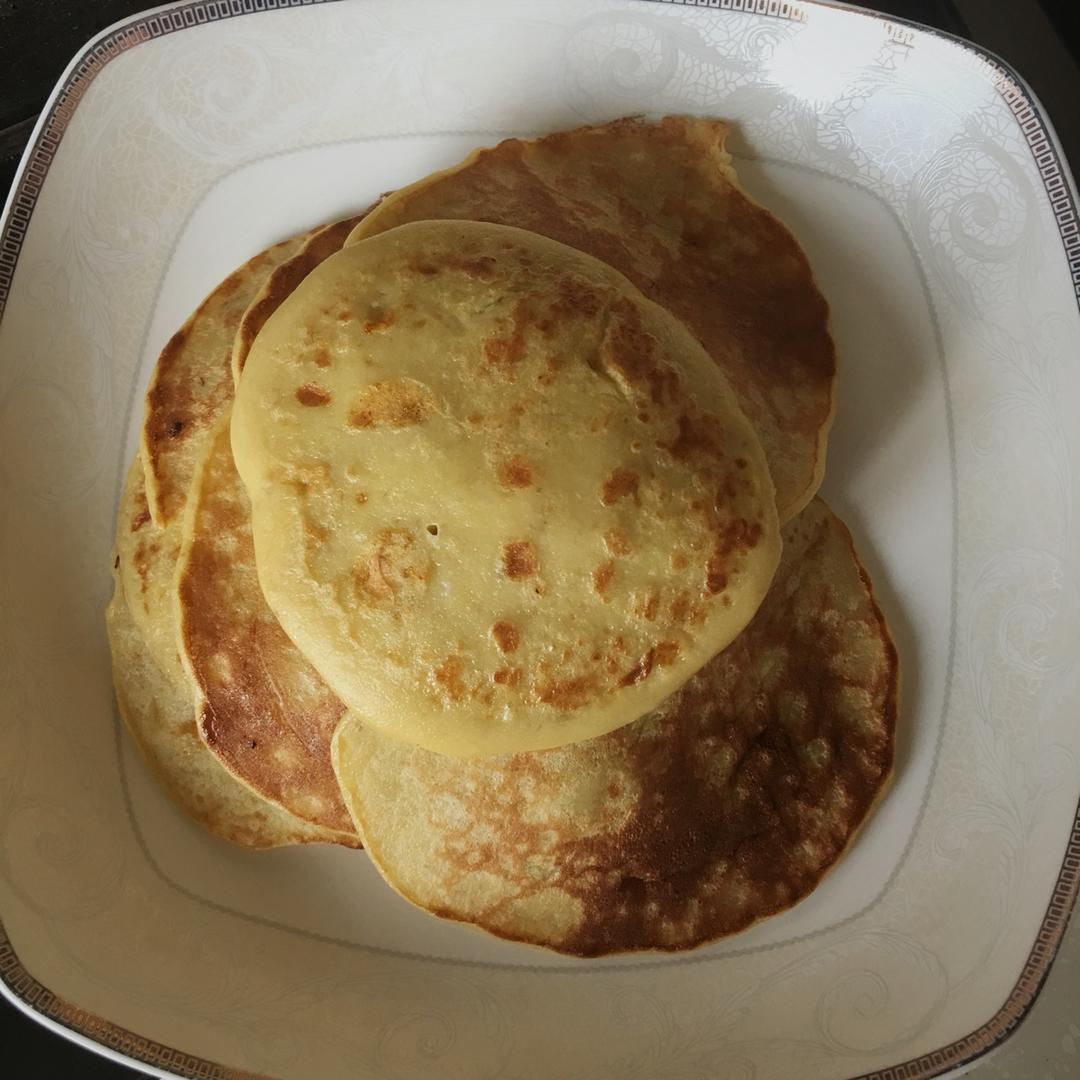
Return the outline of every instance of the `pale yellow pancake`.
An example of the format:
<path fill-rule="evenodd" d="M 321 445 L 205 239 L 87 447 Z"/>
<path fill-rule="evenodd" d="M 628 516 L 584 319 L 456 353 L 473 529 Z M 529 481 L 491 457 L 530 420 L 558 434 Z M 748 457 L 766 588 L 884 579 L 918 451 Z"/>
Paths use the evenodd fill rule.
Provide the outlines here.
<path fill-rule="evenodd" d="M 249 495 L 260 585 L 284 630 L 351 710 L 386 734 L 466 757 L 558 745 L 610 731 L 656 706 L 747 624 L 766 593 L 780 553 L 774 494 L 760 445 L 717 367 L 682 325 L 608 266 L 576 250 L 522 230 L 470 221 L 411 224 L 346 248 L 313 270 L 269 319 L 254 342 L 238 386 L 232 422 L 233 452 Z"/>
<path fill-rule="evenodd" d="M 335 768 L 369 854 L 388 882 L 408 900 L 437 915 L 474 924 L 497 935 L 585 957 L 634 950 L 684 950 L 735 932 L 806 897 L 838 858 L 885 786 L 891 771 L 898 698 L 896 651 L 845 527 L 818 499 L 784 528 L 784 555 L 772 589 L 747 630 L 650 716 L 601 738 L 546 752 L 466 762 L 406 746 L 356 722 L 343 723 L 335 737 Z"/>
<path fill-rule="evenodd" d="M 672 116 L 655 123 L 630 118 L 528 140 L 512 139 L 470 155 L 462 164 L 390 195 L 359 224 L 350 243 L 411 221 L 449 218 L 496 222 L 535 231 L 595 256 L 620 270 L 646 295 L 683 319 L 723 370 L 761 439 L 776 488 L 780 521 L 787 520 L 809 501 L 821 482 L 832 410 L 835 351 L 828 327 L 828 310 L 800 245 L 783 224 L 739 189 L 724 142 L 730 129 L 720 120 Z"/>

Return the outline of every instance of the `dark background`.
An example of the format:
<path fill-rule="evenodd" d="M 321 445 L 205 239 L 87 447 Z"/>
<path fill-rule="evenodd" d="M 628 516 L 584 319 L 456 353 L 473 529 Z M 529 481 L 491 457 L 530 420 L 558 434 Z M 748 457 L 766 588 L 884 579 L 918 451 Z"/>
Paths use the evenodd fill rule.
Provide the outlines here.
<path fill-rule="evenodd" d="M 864 6 L 934 27 L 970 39 L 1004 58 L 1027 80 L 1044 105 L 1075 168 L 1080 164 L 1080 37 L 1070 24 L 1079 21 L 1072 12 L 1073 0 L 866 0 Z M 0 0 L 0 203 L 12 183 L 20 157 L 40 110 L 66 64 L 88 39 L 112 23 L 153 5 L 151 0 Z M 26 1018 L 0 997 L 0 1037 L 4 1074 L 22 1080 L 135 1080 L 140 1074 L 73 1046 Z"/>

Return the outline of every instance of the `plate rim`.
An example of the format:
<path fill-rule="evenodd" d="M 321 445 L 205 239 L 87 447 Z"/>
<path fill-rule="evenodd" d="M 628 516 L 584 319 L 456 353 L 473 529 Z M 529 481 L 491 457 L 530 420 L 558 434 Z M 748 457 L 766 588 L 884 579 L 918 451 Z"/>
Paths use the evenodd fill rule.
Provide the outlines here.
<path fill-rule="evenodd" d="M 342 0 L 190 0 L 142 10 L 105 28 L 78 50 L 59 78 L 35 124 L 0 215 L 0 317 L 2 321 L 26 231 L 59 143 L 88 86 L 111 60 L 139 44 L 194 27 L 247 15 L 338 2 Z M 922 32 L 980 58 L 999 73 L 999 93 L 1020 126 L 1047 193 L 1080 307 L 1080 201 L 1061 143 L 1042 103 L 1023 77 L 999 55 L 961 37 L 899 16 L 892 16 L 838 0 L 644 0 L 650 3 L 762 15 L 801 22 L 801 9 L 817 7 L 869 18 L 896 29 L 900 37 Z M 1031 949 L 1005 1002 L 986 1022 L 944 1047 L 855 1077 L 850 1080 L 925 1080 L 970 1067 L 999 1048 L 1015 1033 L 1042 991 L 1080 893 L 1080 807 L 1078 803 L 1058 875 Z M 54 993 L 27 971 L 8 936 L 0 912 L 0 994 L 18 1010 L 61 1037 L 119 1063 L 136 1068 L 148 1066 L 175 1078 L 213 1076 L 224 1080 L 272 1080 L 267 1076 L 240 1070 L 187 1053 L 133 1032 Z"/>

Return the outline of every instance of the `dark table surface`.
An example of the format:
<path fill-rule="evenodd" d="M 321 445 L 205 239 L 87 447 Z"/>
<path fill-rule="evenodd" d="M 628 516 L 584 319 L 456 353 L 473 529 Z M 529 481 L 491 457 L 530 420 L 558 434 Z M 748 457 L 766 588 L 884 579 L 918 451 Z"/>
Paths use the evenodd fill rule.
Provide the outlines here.
<path fill-rule="evenodd" d="M 1074 19 L 1071 0 L 864 0 L 864 6 L 918 22 L 970 39 L 1002 56 L 1026 78 L 1045 106 L 1074 167 L 1080 167 L 1080 113 L 1075 104 L 1080 93 L 1080 37 L 1069 26 Z M 87 40 L 106 26 L 153 5 L 151 0 L 0 0 L 0 196 L 6 195 L 40 109 L 66 64 Z M 4 1049 L 2 1072 L 20 1080 L 128 1080 L 146 1075 L 109 1062 L 62 1039 L 33 1022 L 0 997 L 0 1047 Z"/>

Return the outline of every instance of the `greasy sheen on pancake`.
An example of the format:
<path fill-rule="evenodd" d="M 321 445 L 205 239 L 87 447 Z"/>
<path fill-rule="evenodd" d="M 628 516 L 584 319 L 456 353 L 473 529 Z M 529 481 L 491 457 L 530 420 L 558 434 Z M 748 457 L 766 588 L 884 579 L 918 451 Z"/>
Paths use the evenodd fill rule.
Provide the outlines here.
<path fill-rule="evenodd" d="M 266 278 L 279 264 L 298 253 L 311 234 L 304 234 L 279 243 L 252 258 L 218 285 L 167 343 L 159 358 L 146 397 L 140 452 L 145 472 L 148 507 L 154 524 L 162 528 L 179 519 L 193 474 L 194 462 L 200 459 L 211 430 L 232 397 L 231 356 L 234 338 L 241 318 Z"/>
<path fill-rule="evenodd" d="M 358 843 L 331 767 L 330 739 L 345 708 L 285 634 L 262 598 L 255 567 L 248 500 L 232 462 L 227 415 L 213 436 L 203 465 L 198 469 L 189 497 L 177 582 L 180 644 L 185 665 L 199 695 L 198 726 L 203 739 L 229 770 L 265 798 L 325 830 L 325 839 L 353 845 Z"/>
<path fill-rule="evenodd" d="M 719 370 L 682 324 L 599 260 L 545 238 L 506 226 L 456 221 L 411 224 L 346 248 L 314 269 L 264 325 L 250 352 L 235 396 L 232 451 L 251 500 L 256 565 L 264 595 L 284 630 L 351 710 L 386 734 L 450 754 L 470 756 L 555 746 L 611 731 L 656 706 L 747 625 L 766 593 L 780 555 L 774 493 L 759 443 Z"/>
<path fill-rule="evenodd" d="M 784 554 L 772 589 L 750 626 L 655 712 L 604 737 L 547 752 L 465 762 L 401 744 L 351 720 L 335 733 L 335 768 L 369 854 L 388 882 L 411 902 L 437 915 L 474 924 L 497 935 L 584 957 L 635 950 L 681 950 L 733 933 L 789 907 L 809 893 L 841 854 L 888 781 L 892 766 L 899 683 L 895 649 L 846 529 L 819 499 L 784 528 Z"/>
<path fill-rule="evenodd" d="M 625 274 L 642 292 L 684 321 L 725 373 L 761 441 L 775 483 L 780 521 L 791 518 L 816 492 L 824 471 L 827 435 L 832 416 L 835 351 L 828 327 L 828 310 L 801 247 L 784 225 L 738 188 L 730 157 L 723 147 L 730 128 L 720 120 L 672 116 L 655 123 L 630 118 L 528 140 L 514 139 L 474 152 L 463 163 L 391 194 L 362 221 L 349 239 L 350 243 L 411 221 L 454 218 L 504 223 L 542 234 L 600 258 Z"/>
<path fill-rule="evenodd" d="M 116 697 L 124 722 L 148 766 L 179 808 L 218 837 L 246 847 L 261 848 L 323 840 L 320 830 L 260 798 L 227 771 L 200 739 L 195 723 L 194 705 L 186 679 L 182 681 L 174 651 L 172 666 L 165 670 L 157 663 L 131 612 L 118 566 L 114 568 L 115 590 L 106 612 L 106 627 L 112 655 Z M 142 469 L 137 459 L 133 464 L 125 491 L 125 503 L 142 496 Z"/>

